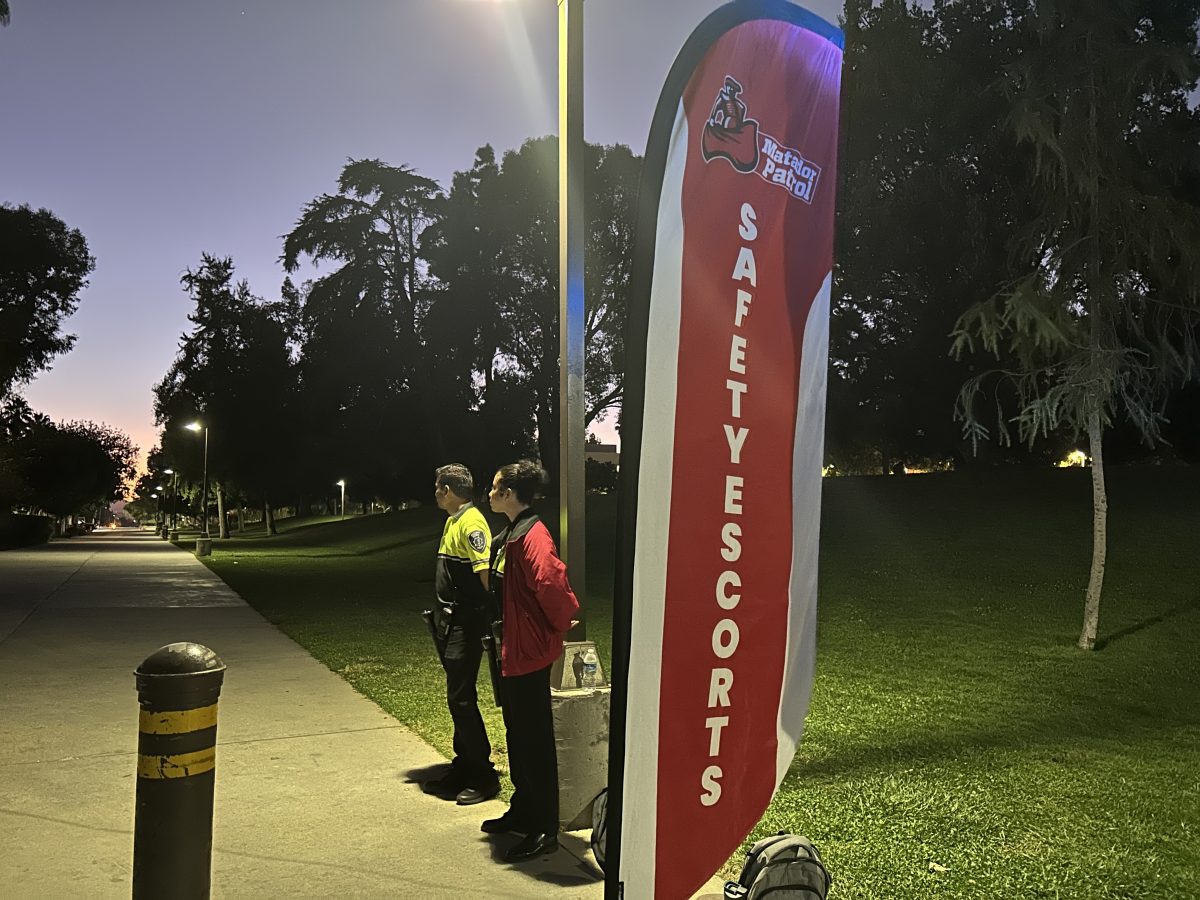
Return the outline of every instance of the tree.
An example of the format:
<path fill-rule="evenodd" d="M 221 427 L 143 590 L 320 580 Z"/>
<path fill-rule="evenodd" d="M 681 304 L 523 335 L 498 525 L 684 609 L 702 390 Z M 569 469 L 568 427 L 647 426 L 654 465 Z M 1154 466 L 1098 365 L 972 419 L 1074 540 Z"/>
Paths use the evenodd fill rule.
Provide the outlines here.
<path fill-rule="evenodd" d="M 507 297 L 518 289 L 522 273 L 505 252 L 509 223 L 495 209 L 500 202 L 500 168 L 491 145 L 478 149 L 472 168 L 454 174 L 450 191 L 440 205 L 438 217 L 422 232 L 420 246 L 433 280 L 430 306 L 421 329 L 445 427 L 455 446 L 463 448 L 459 460 L 478 473 L 487 472 L 510 460 L 535 454 L 534 400 L 528 375 L 500 353 L 505 327 L 500 314 Z"/>
<path fill-rule="evenodd" d="M 123 499 L 127 484 L 135 474 L 138 449 L 124 433 L 107 425 L 84 421 L 54 424 L 38 419 L 18 443 L 26 490 L 21 502 L 30 509 L 39 509 L 59 518 L 81 514 L 95 517 L 113 501 Z"/>
<path fill-rule="evenodd" d="M 78 294 L 87 284 L 87 277 L 95 266 L 84 237 L 77 229 L 71 229 L 46 208 L 34 211 L 27 204 L 16 208 L 0 203 L 0 400 L 8 395 L 15 384 L 27 381 L 40 370 L 46 368 L 53 357 L 70 349 L 76 338 L 60 333 L 61 322 L 78 307 Z"/>
<path fill-rule="evenodd" d="M 28 495 L 28 486 L 25 480 L 21 443 L 29 436 L 35 426 L 50 426 L 50 419 L 43 414 L 35 412 L 21 396 L 12 394 L 5 398 L 0 398 L 0 518 L 9 512 L 20 497 Z"/>
<path fill-rule="evenodd" d="M 303 340 L 299 374 L 310 413 L 323 424 L 316 457 L 328 476 L 330 467 L 364 487 L 384 488 L 421 470 L 420 484 L 425 484 L 433 458 L 444 458 L 444 445 L 435 397 L 428 381 L 428 360 L 419 333 L 429 302 L 429 281 L 418 248 L 419 235 L 434 220 L 441 191 L 437 183 L 404 166 L 395 167 L 373 160 L 350 160 L 340 175 L 337 194 L 325 194 L 306 205 L 294 229 L 285 237 L 282 261 L 289 272 L 295 271 L 303 255 L 318 264 L 332 261 L 338 268 L 308 285 L 302 308 Z"/>
<path fill-rule="evenodd" d="M 1016 147 L 1002 129 L 1008 101 L 1000 89 L 1006 65 L 1020 52 L 1020 33 L 1014 27 L 1029 5 L 1023 0 L 923 4 L 850 0 L 845 9 L 846 50 L 843 81 L 837 256 L 831 323 L 828 448 L 837 461 L 875 456 L 884 472 L 897 462 L 970 457 L 952 417 L 954 399 L 971 369 L 946 353 L 946 336 L 974 298 L 991 293 L 1034 263 L 1009 252 L 1005 239 L 1029 214 L 1031 199 L 1019 188 L 1031 150 Z"/>
<path fill-rule="evenodd" d="M 505 402 L 516 401 L 518 392 L 527 399 L 499 415 L 526 421 L 525 410 L 532 409 L 541 460 L 552 473 L 558 468 L 558 250 L 557 139 L 547 137 L 526 141 L 518 150 L 507 152 L 497 168 L 490 146 L 479 149 L 473 169 L 456 175 L 441 217 L 423 236 L 422 249 L 443 289 L 433 295 L 431 325 L 444 313 L 444 321 L 464 323 L 456 339 L 463 346 L 476 345 L 479 355 L 464 354 L 475 370 L 468 384 L 482 388 L 476 401 L 482 413 L 499 398 L 490 396 L 492 383 L 503 376 Z M 624 146 L 605 147 L 588 144 L 585 180 L 587 229 L 585 319 L 586 425 L 602 418 L 622 397 L 623 337 L 640 160 Z"/>
<path fill-rule="evenodd" d="M 1039 3 L 1021 25 L 1026 50 L 1006 68 L 1007 125 L 1014 139 L 1034 152 L 1025 190 L 1034 201 L 1034 213 L 1015 237 L 1013 250 L 1037 262 L 1013 284 L 971 307 L 956 324 L 953 347 L 961 355 L 980 347 L 1010 363 L 971 377 L 960 392 L 958 413 L 975 439 L 988 436 L 975 408 L 986 396 L 998 409 L 996 428 L 1002 441 L 1010 441 L 1012 429 L 1027 444 L 1063 428 L 1086 436 L 1092 461 L 1093 549 L 1079 648 L 1089 650 L 1095 646 L 1107 548 L 1107 505 L 1103 448 L 1104 431 L 1123 415 L 1151 442 L 1159 436 L 1170 388 L 1195 378 L 1200 357 L 1197 341 L 1200 311 L 1200 166 L 1194 152 L 1200 140 L 1200 115 L 1188 105 L 1200 71 L 1196 26 L 1200 5 L 1196 0 L 1060 0 Z"/>
<path fill-rule="evenodd" d="M 288 486 L 296 430 L 293 369 L 289 341 L 293 331 L 294 297 L 270 304 L 252 294 L 246 281 L 233 284 L 233 260 L 203 253 L 200 267 L 186 272 L 180 281 L 196 305 L 189 317 L 194 330 L 181 338 L 180 351 L 167 374 L 154 389 L 156 423 L 164 427 L 162 446 L 164 457 L 180 463 L 194 479 L 201 475 L 200 447 L 194 436 L 182 434 L 182 425 L 199 417 L 208 428 L 208 471 L 218 506 L 221 538 L 229 535 L 224 511 L 226 498 L 245 495 L 266 506 Z"/>
<path fill-rule="evenodd" d="M 10 8 L 8 0 L 0 0 L 0 25 L 7 26 L 10 22 L 11 17 L 10 12 Z"/>
<path fill-rule="evenodd" d="M 511 263 L 503 254 L 505 224 L 489 213 L 497 191 L 500 172 L 492 146 L 479 147 L 470 170 L 454 172 L 450 193 L 439 203 L 439 215 L 421 232 L 420 253 L 428 262 L 435 286 L 425 327 L 425 341 L 438 348 L 432 360 L 445 363 L 451 381 L 464 381 L 467 393 L 476 373 L 481 378 L 484 397 L 497 374 L 497 352 L 500 345 L 500 311 L 502 299 L 513 288 L 517 275 Z"/>

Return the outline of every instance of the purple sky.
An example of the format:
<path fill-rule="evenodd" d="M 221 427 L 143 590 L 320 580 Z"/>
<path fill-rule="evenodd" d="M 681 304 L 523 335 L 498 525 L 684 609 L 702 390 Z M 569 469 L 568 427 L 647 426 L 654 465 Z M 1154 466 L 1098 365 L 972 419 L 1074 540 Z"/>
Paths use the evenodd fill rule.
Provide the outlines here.
<path fill-rule="evenodd" d="M 556 6 L 553 0 L 252 0 L 187 3 L 146 0 L 11 0 L 12 22 L 0 31 L 0 82 L 3 92 L 0 138 L 0 201 L 48 208 L 85 235 L 98 264 L 67 331 L 79 336 L 75 347 L 23 391 L 32 406 L 56 419 L 92 419 L 123 429 L 145 451 L 156 443 L 151 390 L 173 360 L 191 306 L 179 286 L 179 276 L 206 252 L 230 256 L 257 295 L 278 296 L 281 242 L 305 203 L 333 187 L 346 158 L 378 157 L 391 164 L 407 164 L 447 186 L 452 172 L 469 167 L 476 147 L 489 142 L 501 153 L 530 137 L 556 132 Z M 641 154 L 663 79 L 685 39 L 718 0 L 590 0 L 585 5 L 585 131 L 588 141 L 627 144 Z M 835 22 L 839 0 L 815 0 L 807 7 Z"/>

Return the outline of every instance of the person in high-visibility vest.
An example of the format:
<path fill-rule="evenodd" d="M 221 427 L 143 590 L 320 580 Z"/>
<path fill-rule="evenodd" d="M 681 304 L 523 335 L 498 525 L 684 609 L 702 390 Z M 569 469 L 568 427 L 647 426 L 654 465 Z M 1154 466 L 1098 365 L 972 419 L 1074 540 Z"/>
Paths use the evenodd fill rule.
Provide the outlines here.
<path fill-rule="evenodd" d="M 491 758 L 491 745 L 479 710 L 476 685 L 483 651 L 482 637 L 490 633 L 488 590 L 488 569 L 491 538 L 488 522 L 472 501 L 474 483 L 471 471 L 461 464 L 449 464 L 436 469 L 435 496 L 438 507 L 448 514 L 438 550 L 435 583 L 437 602 L 434 612 L 434 641 L 446 675 L 447 701 L 454 725 L 454 758 L 449 773 L 422 786 L 427 792 L 465 806 L 496 797 L 501 786 Z"/>

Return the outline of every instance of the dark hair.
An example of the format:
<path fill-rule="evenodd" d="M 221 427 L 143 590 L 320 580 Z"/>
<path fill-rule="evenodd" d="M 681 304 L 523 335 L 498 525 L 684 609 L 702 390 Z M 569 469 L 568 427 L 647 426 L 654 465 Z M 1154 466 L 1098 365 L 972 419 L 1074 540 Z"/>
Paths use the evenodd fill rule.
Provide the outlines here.
<path fill-rule="evenodd" d="M 474 481 L 470 470 L 463 464 L 453 463 L 436 468 L 436 486 L 447 486 L 454 494 L 463 499 L 470 499 L 474 493 Z"/>
<path fill-rule="evenodd" d="M 521 503 L 529 504 L 542 495 L 542 489 L 547 481 L 547 474 L 540 464 L 532 460 L 524 459 L 501 467 L 497 472 L 500 487 L 513 490 Z"/>

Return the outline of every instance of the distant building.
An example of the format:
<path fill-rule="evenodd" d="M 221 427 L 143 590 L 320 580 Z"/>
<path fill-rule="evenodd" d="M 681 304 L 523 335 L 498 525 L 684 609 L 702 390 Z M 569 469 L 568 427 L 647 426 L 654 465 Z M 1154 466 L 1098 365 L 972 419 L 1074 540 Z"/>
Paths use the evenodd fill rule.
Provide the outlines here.
<path fill-rule="evenodd" d="M 611 463 L 615 466 L 619 466 L 620 454 L 616 444 L 606 444 L 589 440 L 585 446 L 585 458 L 604 463 Z"/>

